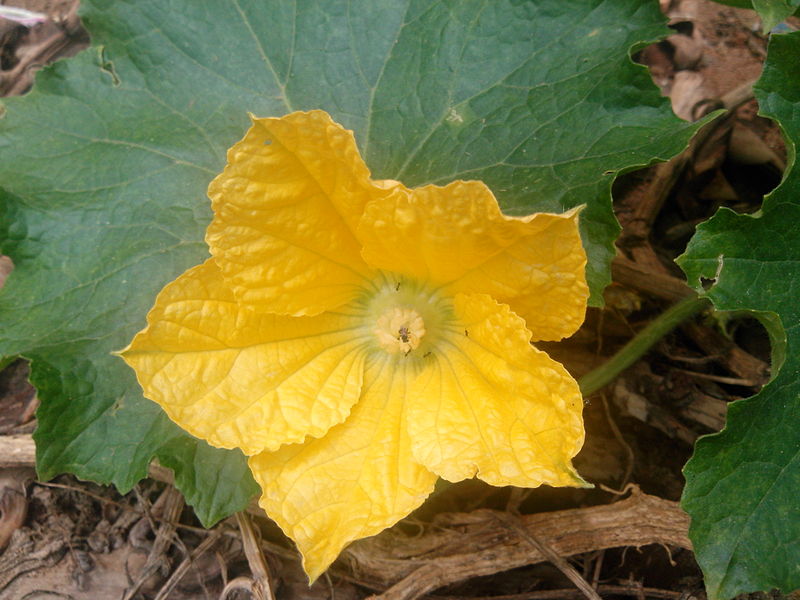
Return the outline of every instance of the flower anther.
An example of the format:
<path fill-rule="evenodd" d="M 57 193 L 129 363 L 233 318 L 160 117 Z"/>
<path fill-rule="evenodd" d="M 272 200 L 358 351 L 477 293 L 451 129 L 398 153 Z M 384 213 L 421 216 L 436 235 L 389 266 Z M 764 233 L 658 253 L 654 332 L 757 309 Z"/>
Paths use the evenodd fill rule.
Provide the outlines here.
<path fill-rule="evenodd" d="M 379 317 L 374 331 L 381 347 L 391 354 L 401 353 L 405 355 L 418 348 L 426 331 L 424 322 L 419 313 L 411 308 L 397 306 L 387 310 Z"/>

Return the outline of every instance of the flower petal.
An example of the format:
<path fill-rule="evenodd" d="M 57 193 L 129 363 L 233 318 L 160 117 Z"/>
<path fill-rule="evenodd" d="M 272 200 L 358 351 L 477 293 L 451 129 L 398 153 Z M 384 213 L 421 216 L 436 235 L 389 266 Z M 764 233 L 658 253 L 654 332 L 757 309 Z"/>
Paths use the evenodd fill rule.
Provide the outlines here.
<path fill-rule="evenodd" d="M 240 447 L 246 455 L 277 448 L 283 444 L 303 441 L 306 436 L 321 437 L 334 425 L 343 421 L 360 395 L 365 354 L 363 336 L 357 328 L 361 322 L 350 316 L 326 314 L 315 317 L 291 317 L 262 314 L 237 303 L 213 259 L 187 271 L 161 292 L 148 316 L 148 325 L 120 354 L 135 371 L 146 396 L 161 405 L 173 421 L 192 434 L 220 447 Z"/>
<path fill-rule="evenodd" d="M 362 258 L 354 232 L 366 201 L 386 194 L 386 190 L 371 183 L 368 169 L 359 155 L 353 134 L 336 123 L 323 111 L 293 113 L 281 118 L 256 119 L 244 138 L 228 151 L 228 166 L 209 186 L 214 217 L 206 236 L 211 252 L 237 297 L 268 312 L 299 316 L 317 314 L 346 303 L 354 297 L 369 271 Z"/>
<path fill-rule="evenodd" d="M 561 365 L 529 345 L 530 334 L 519 317 L 487 296 L 458 294 L 454 300 L 455 314 L 464 328 L 452 332 L 430 358 L 435 361 L 414 383 L 409 394 L 407 425 L 415 459 L 450 482 L 476 476 L 493 485 L 537 486 L 541 484 L 582 486 L 586 484 L 573 469 L 571 461 L 583 444 L 582 398 L 576 382 Z"/>
<path fill-rule="evenodd" d="M 536 340 L 558 340 L 575 332 L 584 319 L 588 293 L 584 272 L 586 259 L 577 224 L 577 210 L 562 214 L 538 213 L 523 217 L 509 217 L 502 214 L 492 192 L 480 181 L 456 181 L 444 187 L 427 186 L 411 190 L 398 185 L 391 188 L 392 194 L 367 204 L 358 232 L 364 246 L 362 253 L 369 265 L 446 286 L 450 293 L 485 293 L 510 306 L 525 319 Z"/>
<path fill-rule="evenodd" d="M 436 477 L 412 458 L 408 436 L 401 425 L 407 381 L 411 370 L 390 360 L 368 362 L 363 395 L 346 422 L 331 429 L 324 438 L 284 447 L 273 453 L 263 453 L 250 458 L 250 468 L 264 491 L 259 504 L 296 543 L 304 558 L 304 567 L 312 582 L 333 562 L 343 548 L 353 540 L 376 534 L 400 520 L 420 505 L 432 491 Z"/>

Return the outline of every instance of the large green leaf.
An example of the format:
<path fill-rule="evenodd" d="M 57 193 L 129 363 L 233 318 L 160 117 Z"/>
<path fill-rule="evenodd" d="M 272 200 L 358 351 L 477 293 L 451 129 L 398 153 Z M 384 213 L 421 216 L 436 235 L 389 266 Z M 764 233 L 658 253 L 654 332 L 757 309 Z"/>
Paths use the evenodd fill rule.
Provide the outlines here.
<path fill-rule="evenodd" d="M 679 261 L 690 281 L 700 289 L 700 277 L 716 281 L 707 293 L 717 307 L 725 310 L 744 309 L 773 312 L 782 324 L 786 339 L 772 336 L 784 359 L 773 362 L 773 370 L 780 369 L 775 377 L 757 396 L 731 404 L 725 429 L 719 434 L 701 439 L 685 471 L 687 483 L 682 504 L 692 517 L 690 535 L 705 576 L 710 599 L 734 597 L 738 593 L 779 588 L 787 592 L 800 587 L 800 368 L 800 188 L 800 169 L 794 164 L 780 187 L 766 199 L 761 213 L 752 216 L 721 209 L 711 220 L 700 226 L 685 255 Z M 763 75 L 756 87 L 762 113 L 778 120 L 784 129 L 790 152 L 790 163 L 794 163 L 794 148 L 800 137 L 800 33 L 772 37 Z"/>
<path fill-rule="evenodd" d="M 595 303 L 607 281 L 617 227 L 610 206 L 610 183 L 617 172 L 680 151 L 695 126 L 677 121 L 644 70 L 630 61 L 628 50 L 665 33 L 656 2 L 621 0 L 457 1 L 409 0 L 305 2 L 241 0 L 86 0 L 82 12 L 95 46 L 40 73 L 33 93 L 7 102 L 7 114 L 0 124 L 0 209 L 3 213 L 0 241 L 17 266 L 0 297 L 0 354 L 30 357 L 43 403 L 36 435 L 40 473 L 47 477 L 64 470 L 126 489 L 142 476 L 152 455 L 177 468 L 182 489 L 204 506 L 213 496 L 232 510 L 254 491 L 251 479 L 243 474 L 237 494 L 202 496 L 202 488 L 217 485 L 218 460 L 244 467 L 240 456 L 205 450 L 175 428 L 153 403 L 144 401 L 129 369 L 109 352 L 124 346 L 139 328 L 159 288 L 207 255 L 202 233 L 211 216 L 205 186 L 223 166 L 225 150 L 244 134 L 249 113 L 273 117 L 298 109 L 323 108 L 354 132 L 373 174 L 413 185 L 464 178 L 484 178 L 509 213 L 556 210 L 587 203 L 582 228 L 590 256 L 589 275 Z M 207 522 L 224 510 L 205 505 Z"/>

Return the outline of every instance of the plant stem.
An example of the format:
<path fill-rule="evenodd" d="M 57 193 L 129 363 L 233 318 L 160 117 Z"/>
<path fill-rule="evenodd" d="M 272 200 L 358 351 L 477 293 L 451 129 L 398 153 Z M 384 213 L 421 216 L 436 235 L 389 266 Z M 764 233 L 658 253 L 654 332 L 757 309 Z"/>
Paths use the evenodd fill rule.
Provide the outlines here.
<path fill-rule="evenodd" d="M 665 335 L 685 320 L 711 305 L 709 299 L 698 297 L 693 295 L 678 302 L 665 311 L 638 333 L 610 359 L 578 380 L 582 394 L 587 396 L 601 389 L 612 381 L 623 371 L 635 362 L 653 345 Z"/>

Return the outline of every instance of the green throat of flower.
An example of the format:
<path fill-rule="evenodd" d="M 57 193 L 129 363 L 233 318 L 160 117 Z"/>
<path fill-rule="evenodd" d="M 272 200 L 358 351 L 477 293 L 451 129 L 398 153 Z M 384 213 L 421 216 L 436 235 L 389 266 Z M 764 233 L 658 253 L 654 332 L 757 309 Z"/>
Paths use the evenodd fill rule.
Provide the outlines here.
<path fill-rule="evenodd" d="M 373 351 L 398 359 L 415 361 L 430 357 L 436 350 L 437 345 L 443 342 L 445 332 L 453 327 L 453 314 L 452 301 L 426 286 L 413 281 L 390 274 L 382 274 L 382 281 L 369 295 L 364 304 L 365 327 L 370 330 Z"/>

